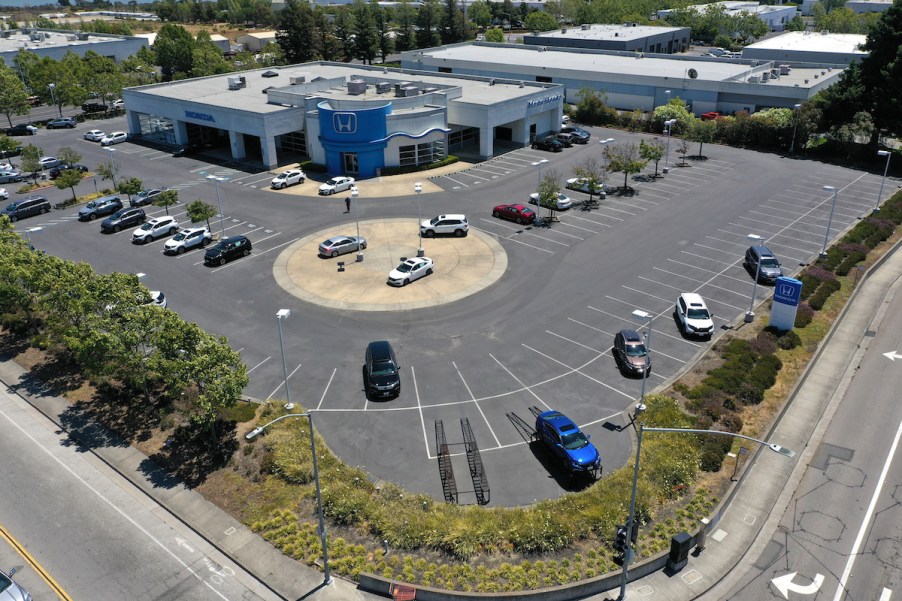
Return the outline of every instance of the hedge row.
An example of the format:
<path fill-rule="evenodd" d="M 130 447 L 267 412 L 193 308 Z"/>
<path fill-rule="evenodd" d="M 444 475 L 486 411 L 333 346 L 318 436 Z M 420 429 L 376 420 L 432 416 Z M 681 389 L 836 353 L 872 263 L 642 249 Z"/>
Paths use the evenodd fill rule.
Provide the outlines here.
<path fill-rule="evenodd" d="M 393 167 L 385 167 L 381 169 L 381 175 L 386 176 L 408 173 L 420 172 L 438 168 L 458 162 L 459 158 L 453 155 L 448 155 L 445 159 L 424 165 L 401 166 Z"/>

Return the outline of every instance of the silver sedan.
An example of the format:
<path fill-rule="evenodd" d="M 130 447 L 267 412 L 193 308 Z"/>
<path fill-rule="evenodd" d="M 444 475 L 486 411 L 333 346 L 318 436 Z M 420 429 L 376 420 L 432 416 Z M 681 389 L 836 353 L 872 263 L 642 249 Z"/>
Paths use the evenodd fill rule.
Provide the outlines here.
<path fill-rule="evenodd" d="M 366 249 L 367 243 L 365 238 L 353 236 L 336 236 L 326 240 L 319 245 L 319 255 L 326 257 L 335 257 L 339 255 L 349 253 L 358 250 L 358 244 L 360 249 Z"/>

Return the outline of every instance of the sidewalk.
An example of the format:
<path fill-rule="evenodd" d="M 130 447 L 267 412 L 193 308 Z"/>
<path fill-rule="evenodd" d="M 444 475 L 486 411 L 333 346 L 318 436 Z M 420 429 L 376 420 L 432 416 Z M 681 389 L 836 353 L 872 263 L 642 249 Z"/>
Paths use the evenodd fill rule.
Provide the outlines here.
<path fill-rule="evenodd" d="M 740 480 L 730 493 L 720 515 L 715 517 L 708 529 L 706 549 L 690 554 L 688 565 L 680 573 L 670 576 L 660 571 L 628 584 L 627 598 L 657 601 L 684 601 L 692 599 L 725 599 L 766 545 L 773 535 L 847 388 L 872 338 L 867 332 L 877 330 L 889 301 L 902 279 L 902 254 L 898 245 L 868 272 L 804 373 L 788 404 L 764 439 L 796 451 L 796 456 L 791 459 L 762 448 L 752 454 Z M 617 590 L 602 595 L 597 598 L 616 598 Z"/>

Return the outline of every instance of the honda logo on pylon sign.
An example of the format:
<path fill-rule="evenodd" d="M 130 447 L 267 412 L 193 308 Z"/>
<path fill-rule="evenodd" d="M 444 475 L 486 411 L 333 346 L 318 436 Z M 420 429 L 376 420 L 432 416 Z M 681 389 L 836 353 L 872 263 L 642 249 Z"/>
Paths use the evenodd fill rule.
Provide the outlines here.
<path fill-rule="evenodd" d="M 338 133 L 343 133 L 352 134 L 357 132 L 357 115 L 353 113 L 337 113 L 333 113 L 333 128 Z"/>
<path fill-rule="evenodd" d="M 799 302 L 802 285 L 801 281 L 791 278 L 785 277 L 781 277 L 777 279 L 774 292 L 774 302 L 792 306 L 797 306 Z"/>

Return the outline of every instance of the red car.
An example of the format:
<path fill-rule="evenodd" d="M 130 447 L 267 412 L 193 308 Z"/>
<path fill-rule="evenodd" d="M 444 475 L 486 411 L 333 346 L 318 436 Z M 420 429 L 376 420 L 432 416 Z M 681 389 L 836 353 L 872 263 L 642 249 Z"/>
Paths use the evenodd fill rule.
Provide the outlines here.
<path fill-rule="evenodd" d="M 714 120 L 722 116 L 719 112 L 708 112 L 703 114 L 702 113 L 701 118 L 704 120 Z"/>
<path fill-rule="evenodd" d="M 522 224 L 534 223 L 536 218 L 535 212 L 531 209 L 521 204 L 508 204 L 504 205 L 499 205 L 493 208 L 492 215 L 497 218 L 507 219 Z"/>

